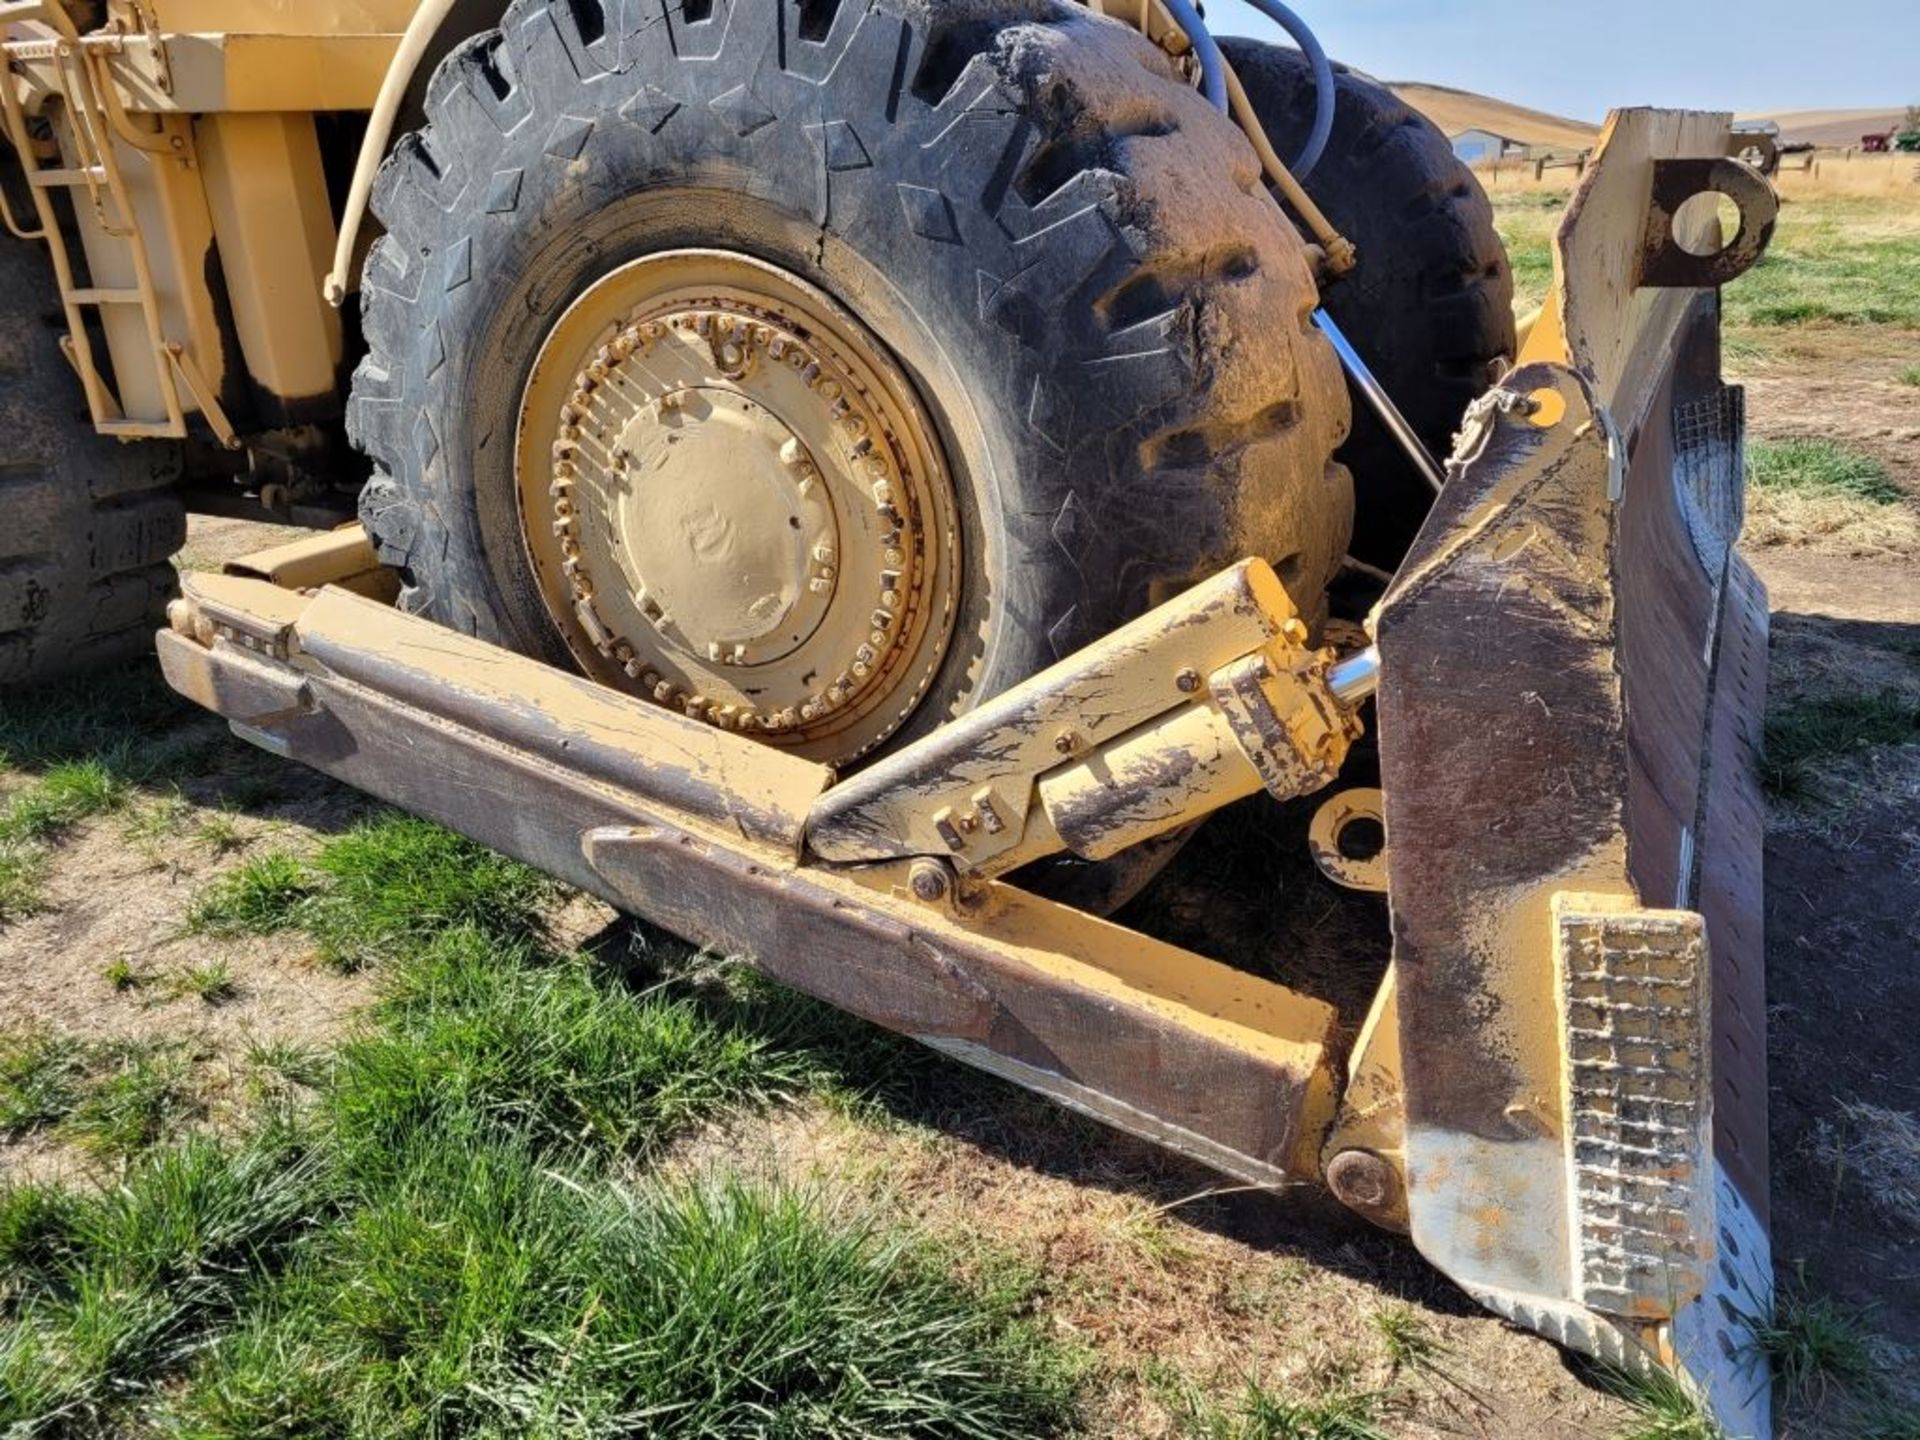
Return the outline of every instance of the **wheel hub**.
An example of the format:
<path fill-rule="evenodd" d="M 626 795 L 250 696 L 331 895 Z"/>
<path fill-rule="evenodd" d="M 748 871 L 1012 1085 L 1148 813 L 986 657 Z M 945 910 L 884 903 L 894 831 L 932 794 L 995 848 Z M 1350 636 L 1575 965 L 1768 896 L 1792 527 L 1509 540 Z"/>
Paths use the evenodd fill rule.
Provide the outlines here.
<path fill-rule="evenodd" d="M 816 633 L 835 595 L 839 534 L 837 518 L 803 442 L 771 413 L 736 391 L 696 388 L 667 393 L 633 418 L 617 438 L 614 464 L 629 480 L 615 517 L 618 536 L 628 561 L 625 578 L 635 602 L 672 650 L 735 666 L 758 666 L 783 658 Z M 675 482 L 687 474 L 707 477 L 707 489 Z"/>
<path fill-rule="evenodd" d="M 952 486 L 930 424 L 905 377 L 863 326 L 812 286 L 757 260 L 711 252 L 673 252 L 636 261 L 598 282 L 563 317 L 538 356 L 519 421 L 520 501 L 528 547 L 549 613 L 590 674 L 724 728 L 756 734 L 829 761 L 852 759 L 877 745 L 910 715 L 940 666 L 952 624 L 958 562 Z"/>

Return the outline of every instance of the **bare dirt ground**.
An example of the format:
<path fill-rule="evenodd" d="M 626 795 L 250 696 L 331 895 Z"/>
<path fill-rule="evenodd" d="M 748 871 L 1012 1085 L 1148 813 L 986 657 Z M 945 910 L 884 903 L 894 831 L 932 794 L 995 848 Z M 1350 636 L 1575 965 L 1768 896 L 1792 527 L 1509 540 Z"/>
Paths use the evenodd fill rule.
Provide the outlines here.
<path fill-rule="evenodd" d="M 1898 1350 L 1890 1370 L 1912 1385 L 1920 1359 L 1920 1020 L 1920 746 L 1909 744 L 1840 761 L 1823 771 L 1827 794 L 1774 810 L 1766 859 L 1775 1252 L 1778 1272 L 1866 1311 L 1872 1326 Z M 1773 599 L 1773 705 L 1865 691 L 1920 696 L 1920 549 L 1900 534 L 1856 543 L 1842 532 L 1810 545 L 1775 544 L 1749 549 Z M 1737 362 L 1756 432 L 1766 438 L 1822 437 L 1878 458 L 1910 499 L 1901 516 L 1911 527 L 1920 508 L 1920 390 L 1891 378 L 1920 360 L 1920 334 L 1818 328 L 1797 333 L 1771 354 Z"/>

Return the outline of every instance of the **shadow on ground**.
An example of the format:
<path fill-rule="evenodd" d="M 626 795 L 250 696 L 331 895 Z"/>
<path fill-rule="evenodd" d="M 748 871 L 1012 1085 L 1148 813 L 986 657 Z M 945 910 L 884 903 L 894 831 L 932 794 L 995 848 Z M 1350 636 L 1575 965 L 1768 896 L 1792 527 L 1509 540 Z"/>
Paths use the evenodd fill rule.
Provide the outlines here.
<path fill-rule="evenodd" d="M 1906 745 L 1845 750 L 1847 734 L 1835 734 L 1836 753 L 1807 777 L 1804 797 L 1775 813 L 1766 853 L 1773 1224 L 1776 1268 L 1785 1283 L 1800 1283 L 1866 1312 L 1873 1328 L 1905 1350 L 1920 1351 L 1920 1106 L 1920 731 L 1917 727 Z M 1920 706 L 1920 625 L 1785 613 L 1774 617 L 1775 721 L 1793 719 L 1797 706 L 1884 695 Z"/>

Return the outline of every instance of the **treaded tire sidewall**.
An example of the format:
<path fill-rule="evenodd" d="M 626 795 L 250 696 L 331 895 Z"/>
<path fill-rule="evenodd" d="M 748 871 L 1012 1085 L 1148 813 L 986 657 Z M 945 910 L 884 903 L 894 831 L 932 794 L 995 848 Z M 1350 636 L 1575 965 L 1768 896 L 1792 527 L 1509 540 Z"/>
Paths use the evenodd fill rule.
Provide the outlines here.
<path fill-rule="evenodd" d="M 369 356 L 356 378 L 349 428 L 382 467 L 361 505 L 384 559 L 404 568 L 410 609 L 562 665 L 569 658 L 541 603 L 517 525 L 513 428 L 534 350 L 571 299 L 617 264 L 661 248 L 738 248 L 821 285 L 873 328 L 912 377 L 942 430 L 965 517 L 968 580 L 949 658 L 907 736 L 1022 678 L 1246 554 L 1270 557 L 1311 614 L 1344 554 L 1352 514 L 1349 480 L 1331 458 L 1349 418 L 1336 359 L 1308 322 L 1316 297 L 1300 241 L 1261 190 L 1251 148 L 1135 34 L 1062 2 L 842 5 L 827 37 L 801 39 L 795 3 L 718 4 L 704 24 L 631 0 L 608 5 L 606 33 L 589 44 L 574 2 L 515 0 L 500 31 L 456 49 L 429 87 L 430 130 L 401 143 L 376 186 L 376 210 L 388 227 L 362 283 Z M 923 60 L 953 55 L 935 94 L 915 91 Z M 1023 195 L 1021 181 L 1051 161 L 1044 190 Z"/>
<path fill-rule="evenodd" d="M 0 235 L 0 691 L 117 666 L 150 652 L 178 578 L 169 558 L 186 543 L 185 509 L 177 492 L 178 448 L 165 442 L 120 443 L 95 433 L 78 382 L 60 351 L 54 275 L 43 246 Z"/>
<path fill-rule="evenodd" d="M 1325 153 L 1308 179 L 1308 188 L 1329 219 L 1359 250 L 1357 270 L 1328 288 L 1323 303 L 1435 456 L 1448 455 L 1465 410 L 1509 365 L 1517 349 L 1511 268 L 1485 191 L 1439 129 L 1382 85 L 1343 67 L 1336 67 L 1336 121 Z M 1339 454 L 1355 476 L 1357 503 L 1354 551 L 1363 561 L 1397 568 L 1433 501 L 1432 489 L 1356 391 L 1353 434 Z M 1311 128 L 1315 99 L 1310 65 L 1297 50 L 1252 39 L 1224 37 L 1221 43 L 1280 154 L 1294 154 Z"/>

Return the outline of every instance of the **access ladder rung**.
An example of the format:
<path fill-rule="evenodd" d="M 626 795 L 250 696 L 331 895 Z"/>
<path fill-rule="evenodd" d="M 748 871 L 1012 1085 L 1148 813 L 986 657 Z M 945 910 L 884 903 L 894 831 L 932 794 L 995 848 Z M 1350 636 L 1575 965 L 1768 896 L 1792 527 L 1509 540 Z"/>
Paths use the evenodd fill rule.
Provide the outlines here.
<path fill-rule="evenodd" d="M 29 170 L 29 180 L 36 188 L 45 189 L 89 187 L 109 183 L 104 166 L 37 170 Z"/>
<path fill-rule="evenodd" d="M 136 421 L 121 419 L 104 419 L 96 422 L 94 428 L 96 433 L 104 437 L 126 440 L 176 438 L 182 433 L 163 422 Z"/>
<path fill-rule="evenodd" d="M 100 306 L 117 304 L 126 305 L 139 305 L 144 303 L 144 294 L 138 289 L 75 288 L 70 297 L 75 304 Z"/>

